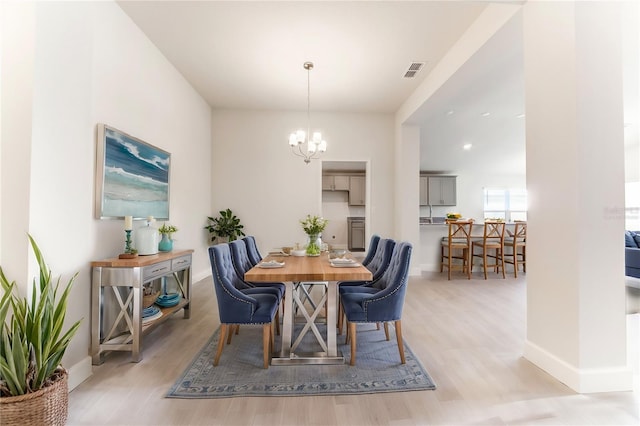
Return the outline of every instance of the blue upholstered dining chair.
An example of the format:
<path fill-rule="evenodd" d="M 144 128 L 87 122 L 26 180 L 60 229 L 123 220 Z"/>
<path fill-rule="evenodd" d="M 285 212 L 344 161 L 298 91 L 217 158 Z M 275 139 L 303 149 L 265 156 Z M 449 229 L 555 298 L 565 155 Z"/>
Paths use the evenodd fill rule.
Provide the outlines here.
<path fill-rule="evenodd" d="M 379 239 L 376 245 L 376 250 L 369 264 L 365 265 L 372 273 L 372 281 L 346 281 L 338 283 L 339 297 L 343 294 L 353 292 L 357 292 L 374 293 L 378 291 L 376 284 L 380 279 L 389 266 L 394 248 L 396 244 L 394 240 L 390 239 Z M 340 303 L 338 311 L 338 334 L 342 334 L 343 326 L 343 319 L 344 315 L 342 311 L 342 306 Z"/>
<path fill-rule="evenodd" d="M 234 286 L 234 281 L 237 275 L 233 266 L 229 247 L 226 243 L 209 247 L 209 254 L 221 325 L 219 339 L 213 365 L 217 366 L 221 356 L 227 334 L 232 332 L 232 325 L 261 324 L 263 329 L 263 367 L 268 368 L 270 355 L 274 340 L 272 325 L 279 305 L 279 299 L 276 295 L 263 293 L 245 294 Z"/>
<path fill-rule="evenodd" d="M 256 242 L 255 237 L 251 236 L 245 236 L 242 240 L 245 244 L 247 252 L 248 257 L 252 265 L 255 266 L 262 261 L 262 257 L 258 250 Z"/>
<path fill-rule="evenodd" d="M 361 264 L 366 267 L 371 261 L 373 258 L 376 252 L 378 244 L 381 238 L 379 235 L 375 234 L 371 237 L 367 254 Z"/>
<path fill-rule="evenodd" d="M 245 242 L 241 240 L 236 240 L 229 243 L 229 244 L 233 266 L 239 278 L 244 282 L 244 274 L 254 266 L 250 260 Z M 267 288 L 277 289 L 279 293 L 279 297 L 282 298 L 285 292 L 285 284 L 280 282 L 262 282 L 258 283 L 244 283 L 247 285 L 261 290 Z"/>
<path fill-rule="evenodd" d="M 350 287 L 359 286 L 371 286 L 382 277 L 389 266 L 394 248 L 396 244 L 393 239 L 380 239 L 375 252 L 370 262 L 366 265 L 362 263 L 365 266 L 372 272 L 372 281 L 349 281 L 339 282 L 341 293 L 353 291 Z"/>
<path fill-rule="evenodd" d="M 350 364 L 355 366 L 356 348 L 357 344 L 356 333 L 356 323 L 385 323 L 385 331 L 387 340 L 389 340 L 387 322 L 394 322 L 399 353 L 402 364 L 405 363 L 401 326 L 401 319 L 409 272 L 409 268 L 412 248 L 411 244 L 407 242 L 402 242 L 395 245 L 390 264 L 388 268 L 380 279 L 376 283 L 375 292 L 358 292 L 346 293 L 341 296 L 341 302 L 348 327 L 347 339 L 351 341 L 351 357 Z"/>

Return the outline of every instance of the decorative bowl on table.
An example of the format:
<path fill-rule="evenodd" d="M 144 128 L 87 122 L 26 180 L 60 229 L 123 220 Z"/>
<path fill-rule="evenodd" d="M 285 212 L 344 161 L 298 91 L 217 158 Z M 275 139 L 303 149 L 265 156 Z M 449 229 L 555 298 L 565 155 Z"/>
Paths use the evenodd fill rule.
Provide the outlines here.
<path fill-rule="evenodd" d="M 173 293 L 171 294 L 164 294 L 159 296 L 155 302 L 156 305 L 163 307 L 171 307 L 177 305 L 180 301 L 182 296 L 178 293 Z"/>
<path fill-rule="evenodd" d="M 142 310 L 144 311 L 142 313 L 142 318 L 147 318 L 156 315 L 160 310 L 157 306 L 153 305 L 152 305 Z"/>
<path fill-rule="evenodd" d="M 142 315 L 142 323 L 145 324 L 149 323 L 159 318 L 163 315 L 162 311 L 155 305 L 153 305 L 149 307 L 144 309 Z"/>
<path fill-rule="evenodd" d="M 345 258 L 349 252 L 348 250 L 342 249 L 333 249 L 329 251 L 329 259 L 336 259 Z"/>
<path fill-rule="evenodd" d="M 299 249 L 297 250 L 292 250 L 291 253 L 292 256 L 303 257 L 301 256 L 306 256 L 306 250 L 304 249 Z"/>

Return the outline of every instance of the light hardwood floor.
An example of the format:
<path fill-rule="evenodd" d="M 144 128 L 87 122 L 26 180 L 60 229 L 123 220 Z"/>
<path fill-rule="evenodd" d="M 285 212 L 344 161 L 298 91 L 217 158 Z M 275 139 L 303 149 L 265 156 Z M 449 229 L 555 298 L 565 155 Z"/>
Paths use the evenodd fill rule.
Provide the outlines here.
<path fill-rule="evenodd" d="M 103 365 L 94 367 L 94 375 L 70 393 L 69 425 L 183 425 L 393 425 L 458 424 L 489 425 L 517 424 L 534 425 L 640 425 L 640 398 L 636 380 L 636 391 L 578 395 L 522 357 L 525 334 L 525 277 L 502 279 L 492 274 L 486 282 L 478 274 L 470 281 L 461 276 L 447 282 L 445 274 L 430 274 L 422 277 L 411 277 L 403 317 L 403 333 L 406 341 L 437 383 L 437 390 L 349 396 L 291 397 L 287 398 L 257 397 L 195 400 L 165 399 L 164 395 L 186 366 L 219 325 L 212 283 L 207 279 L 194 284 L 194 298 L 191 319 L 185 320 L 178 313 L 144 339 L 143 360 L 137 364 L 129 362 L 129 356 L 122 353 L 110 353 Z M 637 354 L 640 314 L 628 315 L 634 361 L 638 362 Z"/>

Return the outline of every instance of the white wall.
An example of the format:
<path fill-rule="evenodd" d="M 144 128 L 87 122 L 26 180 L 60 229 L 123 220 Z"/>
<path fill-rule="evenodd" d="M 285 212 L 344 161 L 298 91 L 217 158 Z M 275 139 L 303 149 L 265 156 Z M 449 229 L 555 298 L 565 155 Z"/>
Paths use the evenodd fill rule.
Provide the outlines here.
<path fill-rule="evenodd" d="M 66 279 L 79 272 L 68 306 L 67 322 L 84 319 L 63 360 L 65 367 L 72 368 L 70 382 L 72 387 L 90 373 L 90 261 L 115 256 L 122 251 L 124 240 L 123 221 L 101 221 L 93 217 L 96 123 L 107 123 L 172 153 L 171 194 L 171 222 L 179 227 L 176 248 L 194 248 L 194 273 L 202 275 L 209 271 L 203 217 L 208 213 L 210 204 L 210 108 L 114 2 L 38 2 L 30 14 L 36 22 L 33 47 L 21 50 L 22 55 L 33 58 L 33 95 L 25 82 L 25 89 L 8 97 L 3 93 L 3 104 L 32 102 L 34 112 L 22 125 L 22 134 L 31 129 L 32 137 L 23 141 L 31 147 L 31 156 L 17 156 L 18 168 L 31 169 L 30 180 L 11 180 L 16 192 L 30 194 L 28 202 L 15 206 L 18 211 L 26 210 L 29 217 L 28 229 L 7 232 L 8 223 L 2 222 L 2 247 L 25 247 L 26 231 L 34 235 L 54 273 Z M 12 269 L 13 263 L 27 256 L 26 248 L 19 256 L 2 256 L 2 268 Z M 9 277 L 23 284 L 30 281 L 29 277 L 20 275 Z M 10 205 L 3 190 L 3 207 Z M 3 39 L 11 43 L 13 39 L 3 35 Z M 23 78 L 30 78 L 28 69 Z"/>
<path fill-rule="evenodd" d="M 25 237 L 28 227 L 28 217 L 30 169 L 29 161 L 31 153 L 30 141 L 31 137 L 32 96 L 33 86 L 33 60 L 35 16 L 33 3 L 0 2 L 0 27 L 2 36 L 1 55 L 1 93 L 2 97 L 0 155 L 0 205 L 2 206 L 0 218 L 0 264 L 7 277 L 24 277 L 21 281 L 21 290 L 26 291 L 28 264 L 26 255 L 27 249 L 27 241 Z"/>
<path fill-rule="evenodd" d="M 217 215 L 218 210 L 229 208 L 241 219 L 247 233 L 255 236 L 262 254 L 272 248 L 307 241 L 298 221 L 308 214 L 321 214 L 322 204 L 321 177 L 321 161 L 313 161 L 308 165 L 292 154 L 286 138 L 292 131 L 306 124 L 306 112 L 213 110 L 212 197 L 211 214 Z M 367 172 L 371 183 L 369 228 L 371 232 L 393 237 L 392 182 L 390 178 L 393 174 L 393 123 L 391 115 L 371 114 L 311 113 L 312 128 L 320 128 L 328 143 L 328 150 L 322 158 L 329 161 L 370 161 L 370 168 Z"/>
<path fill-rule="evenodd" d="M 524 9 L 524 52 L 526 100 L 527 178 L 529 205 L 527 248 L 527 339 L 524 352 L 525 357 L 578 392 L 596 392 L 632 389 L 632 377 L 626 358 L 624 261 L 621 237 L 624 227 L 624 216 L 607 213 L 624 205 L 624 166 L 620 20 L 621 4 L 594 2 L 559 3 L 529 2 Z M 568 216 L 572 220 L 557 220 Z M 552 105 L 545 101 L 554 98 Z"/>

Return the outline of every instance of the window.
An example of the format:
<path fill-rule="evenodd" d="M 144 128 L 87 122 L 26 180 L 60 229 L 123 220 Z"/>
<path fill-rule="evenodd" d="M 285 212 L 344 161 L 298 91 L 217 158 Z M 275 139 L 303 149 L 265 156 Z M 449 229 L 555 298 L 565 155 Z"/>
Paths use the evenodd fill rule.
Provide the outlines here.
<path fill-rule="evenodd" d="M 512 222 L 518 220 L 526 221 L 527 217 L 527 210 L 526 189 L 485 188 L 483 196 L 484 204 L 484 219 L 493 218 L 501 218 L 508 222 Z"/>

